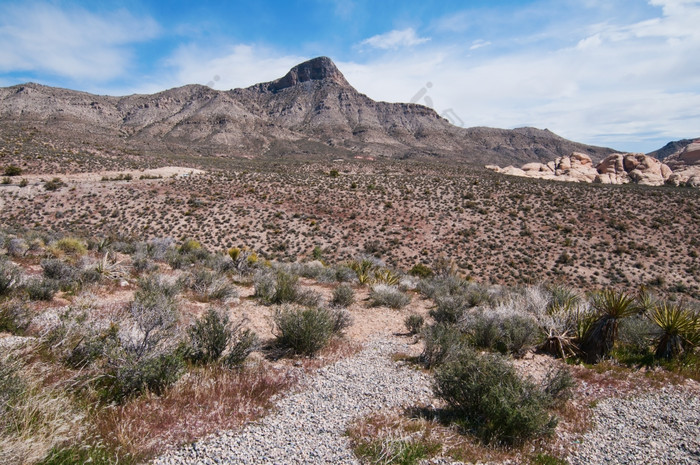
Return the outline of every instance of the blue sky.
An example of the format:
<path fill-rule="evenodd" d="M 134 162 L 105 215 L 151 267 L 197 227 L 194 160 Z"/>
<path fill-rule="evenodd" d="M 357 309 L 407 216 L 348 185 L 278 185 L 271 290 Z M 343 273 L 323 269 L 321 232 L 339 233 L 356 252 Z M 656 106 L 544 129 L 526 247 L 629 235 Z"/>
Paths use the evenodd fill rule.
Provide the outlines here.
<path fill-rule="evenodd" d="M 273 80 L 301 61 L 320 55 L 331 56 L 353 87 L 377 100 L 425 103 L 460 126 L 523 127 L 547 128 L 567 138 L 586 143 L 609 146 L 624 151 L 651 151 L 671 140 L 700 136 L 700 0 L 660 0 L 402 1 L 327 0 L 238 2 L 128 1 L 0 1 L 0 87 L 29 81 L 103 94 L 149 93 L 196 82 L 222 90 Z"/>

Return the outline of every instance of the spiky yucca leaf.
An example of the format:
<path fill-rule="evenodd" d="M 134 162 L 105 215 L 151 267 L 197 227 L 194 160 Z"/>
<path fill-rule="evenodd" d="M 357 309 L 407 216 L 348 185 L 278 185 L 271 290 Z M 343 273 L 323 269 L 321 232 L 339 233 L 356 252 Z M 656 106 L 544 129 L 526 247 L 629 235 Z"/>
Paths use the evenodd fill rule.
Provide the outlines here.
<path fill-rule="evenodd" d="M 618 332 L 619 320 L 633 315 L 639 312 L 639 308 L 634 298 L 623 292 L 618 292 L 612 289 L 607 289 L 593 295 L 593 306 L 595 310 L 595 319 L 590 326 L 585 335 L 581 348 L 589 363 L 597 363 L 612 351 Z"/>
<path fill-rule="evenodd" d="M 650 315 L 651 321 L 659 327 L 660 333 L 656 340 L 656 348 L 655 353 L 658 358 L 672 358 L 683 353 L 689 348 L 698 346 L 700 343 L 700 316 L 694 312 L 679 305 L 671 304 L 664 302 L 656 305 Z"/>
<path fill-rule="evenodd" d="M 374 283 L 386 284 L 393 286 L 398 285 L 400 281 L 400 277 L 394 272 L 388 269 L 379 269 L 374 272 Z"/>

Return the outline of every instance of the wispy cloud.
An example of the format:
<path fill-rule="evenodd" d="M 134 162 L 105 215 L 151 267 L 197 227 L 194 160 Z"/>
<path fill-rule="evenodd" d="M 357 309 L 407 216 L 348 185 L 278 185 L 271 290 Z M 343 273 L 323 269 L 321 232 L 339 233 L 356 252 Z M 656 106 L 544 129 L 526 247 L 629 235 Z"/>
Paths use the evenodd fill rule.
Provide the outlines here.
<path fill-rule="evenodd" d="M 486 41 L 482 39 L 478 39 L 474 41 L 473 41 L 471 46 L 469 48 L 470 50 L 474 50 L 491 45 L 491 41 Z"/>
<path fill-rule="evenodd" d="M 98 15 L 77 7 L 61 8 L 52 3 L 0 4 L 0 72 L 41 72 L 76 79 L 108 80 L 125 74 L 129 69 L 133 54 L 128 45 L 154 38 L 160 33 L 160 26 L 152 19 L 134 17 L 124 9 L 103 15 Z"/>
<path fill-rule="evenodd" d="M 218 47 L 214 49 L 191 44 L 179 47 L 165 63 L 168 70 L 168 81 L 160 83 L 166 87 L 177 85 L 197 83 L 208 85 L 220 90 L 249 86 L 257 83 L 270 81 L 280 77 L 287 73 L 291 67 L 309 58 L 296 55 L 279 54 L 276 50 L 254 44 L 242 44 L 226 47 L 223 55 Z"/>
<path fill-rule="evenodd" d="M 430 41 L 430 38 L 420 37 L 418 36 L 413 28 L 405 28 L 407 29 L 393 30 L 383 34 L 376 35 L 362 41 L 359 45 L 367 46 L 378 49 L 387 50 L 396 50 L 400 48 L 416 46 Z"/>

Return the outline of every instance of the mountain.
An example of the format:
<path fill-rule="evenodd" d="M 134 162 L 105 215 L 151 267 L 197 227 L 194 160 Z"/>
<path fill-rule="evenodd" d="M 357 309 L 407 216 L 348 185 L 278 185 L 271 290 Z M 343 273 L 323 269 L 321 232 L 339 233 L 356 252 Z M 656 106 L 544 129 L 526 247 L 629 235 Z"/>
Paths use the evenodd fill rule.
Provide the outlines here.
<path fill-rule="evenodd" d="M 646 155 L 648 155 L 663 161 L 674 169 L 684 169 L 690 167 L 696 167 L 700 168 L 700 138 L 694 139 L 685 139 L 670 142 L 660 149 Z"/>
<path fill-rule="evenodd" d="M 0 89 L 0 130 L 6 132 L 28 127 L 50 144 L 63 147 L 90 146 L 106 150 L 233 157 L 292 156 L 364 156 L 402 158 L 423 157 L 481 163 L 519 164 L 534 161 L 545 162 L 575 151 L 587 154 L 597 162 L 614 150 L 575 143 L 546 130 L 523 128 L 510 130 L 478 127 L 466 129 L 454 126 L 430 108 L 418 104 L 377 102 L 353 88 L 329 58 L 319 57 L 297 65 L 280 79 L 242 89 L 220 91 L 199 85 L 189 85 L 150 95 L 133 95 L 121 97 L 103 96 L 29 83 Z"/>

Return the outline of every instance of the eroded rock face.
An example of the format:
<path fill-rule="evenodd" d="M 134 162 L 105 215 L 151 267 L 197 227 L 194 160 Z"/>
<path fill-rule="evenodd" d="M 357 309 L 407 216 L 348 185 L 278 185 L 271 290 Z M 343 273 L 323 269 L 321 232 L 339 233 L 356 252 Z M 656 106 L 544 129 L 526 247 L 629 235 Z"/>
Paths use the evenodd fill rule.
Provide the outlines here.
<path fill-rule="evenodd" d="M 640 153 L 617 153 L 609 155 L 595 167 L 591 158 L 584 154 L 574 152 L 570 156 L 560 157 L 546 164 L 538 163 L 528 163 L 520 169 L 509 167 L 501 169 L 492 165 L 488 168 L 500 173 L 543 179 L 548 179 L 573 182 L 594 182 L 606 184 L 622 184 L 633 182 L 641 185 L 658 186 L 668 182 L 678 185 L 686 185 L 697 186 L 700 179 L 700 166 L 690 168 L 678 173 L 674 173 L 669 166 L 656 159 Z M 700 156 L 700 143 L 698 149 Z"/>

